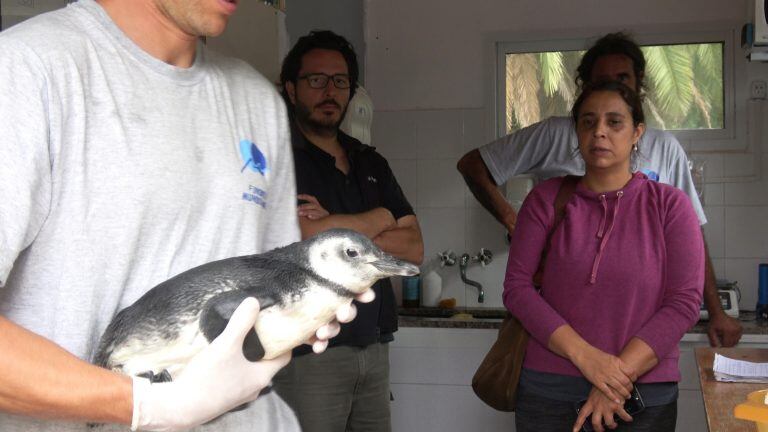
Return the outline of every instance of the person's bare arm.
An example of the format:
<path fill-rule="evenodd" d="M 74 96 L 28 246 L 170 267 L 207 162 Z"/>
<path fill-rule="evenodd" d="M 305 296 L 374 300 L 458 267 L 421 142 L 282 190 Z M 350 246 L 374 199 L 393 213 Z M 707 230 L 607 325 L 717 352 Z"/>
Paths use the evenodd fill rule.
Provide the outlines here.
<path fill-rule="evenodd" d="M 318 233 L 335 228 L 346 228 L 354 230 L 361 233 L 369 238 L 373 239 L 384 231 L 396 227 L 396 222 L 390 211 L 383 207 L 379 207 L 365 212 L 354 214 L 336 214 L 330 215 L 317 219 L 311 219 L 308 217 L 299 217 L 299 223 L 301 231 L 302 239 L 308 238 Z"/>
<path fill-rule="evenodd" d="M 90 364 L 77 358 L 52 342 L 0 316 L 0 411 L 47 420 L 64 420 L 131 425 L 134 429 L 171 431 L 188 429 L 208 421 L 238 406 L 253 400 L 272 379 L 275 373 L 290 361 L 290 352 L 274 359 L 253 362 L 246 360 L 242 353 L 243 338 L 252 329 L 259 313 L 258 300 L 247 297 L 235 311 L 223 332 L 189 361 L 182 372 L 170 382 L 154 384 L 143 378 L 125 376 Z M 324 351 L 330 338 L 339 333 L 339 323 L 352 321 L 356 314 L 356 307 L 347 303 L 336 310 L 335 320 L 319 327 L 309 341 L 316 353 Z M 362 303 L 371 302 L 376 296 L 370 289 L 355 298 Z"/>
<path fill-rule="evenodd" d="M 709 339 L 710 345 L 714 347 L 732 347 L 738 343 L 742 335 L 742 325 L 735 319 L 725 314 L 722 308 L 717 289 L 715 276 L 707 246 L 705 240 L 705 268 L 703 298 L 705 306 L 708 312 L 709 320 L 707 331 Z"/>
<path fill-rule="evenodd" d="M 463 156 L 457 164 L 457 169 L 462 175 L 468 187 L 477 200 L 511 233 L 514 229 L 517 218 L 517 214 L 499 190 L 480 154 L 479 150 L 474 149 Z"/>
<path fill-rule="evenodd" d="M 131 378 L 90 364 L 78 358 L 52 342 L 19 326 L 0 315 L 0 393 L 0 411 L 45 419 L 74 420 L 109 423 L 131 424 L 133 406 Z"/>
<path fill-rule="evenodd" d="M 383 231 L 372 240 L 384 251 L 394 256 L 405 260 L 414 264 L 419 265 L 423 262 L 424 249 L 422 236 L 416 215 L 407 215 L 398 219 L 396 227 Z"/>

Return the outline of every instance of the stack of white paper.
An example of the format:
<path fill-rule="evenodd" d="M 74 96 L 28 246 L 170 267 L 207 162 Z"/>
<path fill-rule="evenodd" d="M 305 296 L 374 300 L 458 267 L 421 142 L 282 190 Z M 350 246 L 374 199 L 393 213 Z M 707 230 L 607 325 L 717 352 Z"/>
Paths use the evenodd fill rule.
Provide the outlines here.
<path fill-rule="evenodd" d="M 730 382 L 768 383 L 768 363 L 757 363 L 746 361 L 733 359 L 716 354 L 715 355 L 713 366 L 714 377 L 717 381 Z"/>

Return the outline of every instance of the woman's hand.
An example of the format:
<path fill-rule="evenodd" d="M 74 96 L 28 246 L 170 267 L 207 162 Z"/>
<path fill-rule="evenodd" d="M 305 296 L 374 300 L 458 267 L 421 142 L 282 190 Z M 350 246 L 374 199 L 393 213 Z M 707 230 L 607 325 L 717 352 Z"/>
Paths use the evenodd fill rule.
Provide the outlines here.
<path fill-rule="evenodd" d="M 576 421 L 573 427 L 573 432 L 577 432 L 581 430 L 582 426 L 591 414 L 590 420 L 595 431 L 598 432 L 604 432 L 603 423 L 609 429 L 614 429 L 618 426 L 615 420 L 615 415 L 618 415 L 622 420 L 630 422 L 634 419 L 623 409 L 623 403 L 617 403 L 609 398 L 601 391 L 597 388 L 593 387 L 587 400 L 580 410 Z"/>
<path fill-rule="evenodd" d="M 604 352 L 592 346 L 587 346 L 571 359 L 587 380 L 591 382 L 595 387 L 616 403 L 622 404 L 624 400 L 630 397 L 633 386 L 633 382 L 637 380 L 637 374 L 635 370 L 618 357 Z"/>
<path fill-rule="evenodd" d="M 329 215 L 329 212 L 322 207 L 316 197 L 306 194 L 297 194 L 297 199 L 307 201 L 307 203 L 298 205 L 298 217 L 306 217 L 311 220 L 316 220 L 321 219 Z"/>
<path fill-rule="evenodd" d="M 568 359 L 576 366 L 588 381 L 617 403 L 621 403 L 623 399 L 629 398 L 634 383 L 638 376 L 637 370 L 619 357 L 609 354 L 591 345 L 585 340 L 568 324 L 564 324 L 556 329 L 550 336 L 548 347 L 551 351 Z"/>

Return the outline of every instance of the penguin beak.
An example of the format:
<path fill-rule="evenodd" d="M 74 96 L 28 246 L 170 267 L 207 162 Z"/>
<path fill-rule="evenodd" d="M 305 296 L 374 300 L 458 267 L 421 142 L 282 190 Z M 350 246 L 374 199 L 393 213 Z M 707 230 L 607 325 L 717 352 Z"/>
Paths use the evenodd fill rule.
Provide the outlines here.
<path fill-rule="evenodd" d="M 417 266 L 396 258 L 388 255 L 385 255 L 378 260 L 368 263 L 384 274 L 381 276 L 412 276 L 418 274 L 420 271 Z"/>

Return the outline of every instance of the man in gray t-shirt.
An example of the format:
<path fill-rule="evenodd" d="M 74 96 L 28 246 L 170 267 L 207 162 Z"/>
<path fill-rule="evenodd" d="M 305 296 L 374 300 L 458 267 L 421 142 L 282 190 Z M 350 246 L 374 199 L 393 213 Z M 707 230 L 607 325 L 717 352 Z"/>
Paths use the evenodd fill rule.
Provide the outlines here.
<path fill-rule="evenodd" d="M 578 142 L 571 118 L 560 117 L 544 120 L 469 152 L 461 158 L 457 166 L 475 197 L 510 233 L 515 229 L 516 213 L 497 188 L 515 175 L 533 174 L 542 178 L 571 174 L 584 175 L 584 163 L 578 154 Z M 577 70 L 579 85 L 608 79 L 622 82 L 642 93 L 646 61 L 638 46 L 623 34 L 607 34 L 586 52 Z M 651 179 L 672 185 L 681 189 L 689 196 L 702 226 L 707 221 L 692 181 L 686 155 L 679 143 L 670 133 L 648 128 L 638 144 L 638 152 L 633 161 L 635 169 L 645 173 Z M 707 251 L 705 277 L 704 300 L 709 316 L 708 336 L 712 346 L 732 346 L 739 342 L 742 331 L 740 323 L 724 313 L 718 295 L 710 257 Z"/>
<path fill-rule="evenodd" d="M 208 52 L 198 37 L 220 35 L 237 3 L 217 0 L 180 1 L 174 0 L 81 0 L 58 11 L 40 15 L 0 33 L 0 161 L 0 337 L 0 431 L 90 431 L 87 422 L 109 423 L 101 429 L 184 430 L 206 423 L 199 430 L 232 431 L 296 431 L 300 428 L 291 410 L 273 391 L 258 395 L 291 356 L 251 363 L 242 355 L 242 340 L 258 316 L 258 301 L 243 301 L 222 335 L 193 357 L 187 368 L 169 383 L 151 384 L 145 379 L 127 377 L 89 364 L 99 338 L 114 315 L 157 284 L 192 267 L 222 258 L 258 253 L 299 240 L 293 165 L 285 106 L 272 84 L 243 62 Z M 339 327 L 337 323 L 319 328 L 315 351 L 320 351 Z M 341 320 L 352 319 L 355 309 L 339 310 Z M 247 409 L 219 416 L 249 401 Z M 253 163 L 252 152 L 260 152 L 260 164 Z"/>

